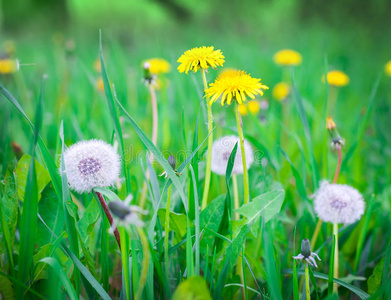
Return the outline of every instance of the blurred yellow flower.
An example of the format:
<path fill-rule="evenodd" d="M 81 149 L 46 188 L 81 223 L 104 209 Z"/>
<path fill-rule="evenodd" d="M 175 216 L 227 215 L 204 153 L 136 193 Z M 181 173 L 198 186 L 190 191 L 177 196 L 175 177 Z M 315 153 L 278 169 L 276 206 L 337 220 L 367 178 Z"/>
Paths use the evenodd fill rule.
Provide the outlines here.
<path fill-rule="evenodd" d="M 246 104 L 242 103 L 243 104 L 239 104 L 239 111 L 240 115 L 244 116 L 248 114 L 248 110 Z"/>
<path fill-rule="evenodd" d="M 210 84 L 209 88 L 205 90 L 205 93 L 208 98 L 210 98 L 210 104 L 214 103 L 221 96 L 221 105 L 223 105 L 226 101 L 228 106 L 232 103 L 232 99 L 236 100 L 240 104 L 246 101 L 246 93 L 251 99 L 255 99 L 255 95 L 259 94 L 263 96 L 263 90 L 268 89 L 266 85 L 261 85 L 261 79 L 252 78 L 250 75 L 243 71 L 237 71 L 231 72 L 219 75 L 215 82 Z"/>
<path fill-rule="evenodd" d="M 199 47 L 188 50 L 176 61 L 180 64 L 177 70 L 181 73 L 185 72 L 187 75 L 189 70 L 196 72 L 200 69 L 208 69 L 209 67 L 216 68 L 219 66 L 222 66 L 225 61 L 221 50 L 214 50 L 214 46 L 208 47 L 202 46 L 204 47 Z"/>
<path fill-rule="evenodd" d="M 230 68 L 223 68 L 219 73 L 219 75 L 224 74 L 229 74 L 233 72 L 236 72 L 237 70 L 238 69 Z"/>
<path fill-rule="evenodd" d="M 279 51 L 275 54 L 273 58 L 275 63 L 281 65 L 292 65 L 296 66 L 300 65 L 302 61 L 302 57 L 301 54 L 293 50 L 289 49 L 284 49 Z"/>
<path fill-rule="evenodd" d="M 286 99 L 290 92 L 290 87 L 287 83 L 283 82 L 280 82 L 275 85 L 273 89 L 272 94 L 275 99 L 279 101 L 282 101 Z"/>
<path fill-rule="evenodd" d="M 97 73 L 101 73 L 101 65 L 100 58 L 97 58 L 94 62 L 94 69 Z"/>
<path fill-rule="evenodd" d="M 16 72 L 19 68 L 19 64 L 17 60 L 9 59 L 0 59 L 0 74 L 8 74 Z"/>
<path fill-rule="evenodd" d="M 326 119 L 326 128 L 327 130 L 331 130 L 336 128 L 336 125 L 331 116 L 328 116 Z"/>
<path fill-rule="evenodd" d="M 243 103 L 241 104 L 239 104 L 239 113 L 242 115 L 247 115 L 248 113 L 248 111 L 253 114 L 257 114 L 260 110 L 260 103 L 256 100 L 252 100 L 248 101 L 247 105 Z"/>
<path fill-rule="evenodd" d="M 329 71 L 327 74 L 327 80 L 329 85 L 334 85 L 332 86 L 340 87 L 348 85 L 350 81 L 350 79 L 347 74 L 344 73 L 344 72 L 337 70 L 333 70 L 335 71 Z M 324 78 L 324 74 L 322 77 L 322 81 L 325 82 Z"/>
<path fill-rule="evenodd" d="M 142 65 L 144 68 L 145 64 L 145 63 L 149 63 L 150 67 L 149 68 L 150 73 L 155 74 L 157 75 L 162 73 L 166 73 L 170 72 L 171 68 L 171 66 L 169 62 L 167 60 L 159 58 L 153 58 L 143 61 Z"/>
<path fill-rule="evenodd" d="M 96 88 L 99 90 L 97 91 L 104 92 L 104 85 L 102 77 L 99 77 L 96 82 Z"/>
<path fill-rule="evenodd" d="M 385 73 L 389 76 L 391 76 L 391 60 L 387 62 L 385 66 Z"/>

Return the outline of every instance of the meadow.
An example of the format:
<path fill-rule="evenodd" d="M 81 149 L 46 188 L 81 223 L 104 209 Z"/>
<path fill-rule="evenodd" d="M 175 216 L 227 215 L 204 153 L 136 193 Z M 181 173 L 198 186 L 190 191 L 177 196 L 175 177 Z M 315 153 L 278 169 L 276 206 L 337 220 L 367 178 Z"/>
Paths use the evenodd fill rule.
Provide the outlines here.
<path fill-rule="evenodd" d="M 1 122 L 0 147 L 1 200 L 0 293 L 3 299 L 323 299 L 387 299 L 391 293 L 390 262 L 391 257 L 390 222 L 390 96 L 391 65 L 387 65 L 385 43 L 375 56 L 376 47 L 352 47 L 351 41 L 359 41 L 359 33 L 343 41 L 328 31 L 329 44 L 324 47 L 314 28 L 306 30 L 299 39 L 255 38 L 239 34 L 223 39 L 212 33 L 165 38 L 124 40 L 108 31 L 97 32 L 86 40 L 77 35 L 56 33 L 46 38 L 27 38 L 3 43 L 4 58 L 0 59 Z M 279 52 L 288 48 L 297 51 Z"/>

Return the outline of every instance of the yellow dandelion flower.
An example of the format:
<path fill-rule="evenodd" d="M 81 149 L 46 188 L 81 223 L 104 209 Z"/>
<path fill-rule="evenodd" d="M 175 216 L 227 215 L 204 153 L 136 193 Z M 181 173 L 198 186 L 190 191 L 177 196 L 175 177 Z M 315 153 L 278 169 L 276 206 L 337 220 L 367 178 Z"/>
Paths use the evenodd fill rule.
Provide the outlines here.
<path fill-rule="evenodd" d="M 246 96 L 248 96 L 252 99 L 255 99 L 255 95 L 259 94 L 263 96 L 263 90 L 268 89 L 266 85 L 261 85 L 261 79 L 257 79 L 252 77 L 244 71 L 238 71 L 231 72 L 219 75 L 215 82 L 210 84 L 209 88 L 205 90 L 205 93 L 208 98 L 210 98 L 210 104 L 214 103 L 221 96 L 221 106 L 227 101 L 227 105 L 231 105 L 232 99 L 236 100 L 240 104 L 246 101 Z"/>
<path fill-rule="evenodd" d="M 99 77 L 96 82 L 96 88 L 99 90 L 97 91 L 104 92 L 104 85 L 102 77 Z"/>
<path fill-rule="evenodd" d="M 149 69 L 150 73 L 158 75 L 158 74 L 165 73 L 169 73 L 171 69 L 171 65 L 170 64 L 167 60 L 159 58 L 153 58 L 143 61 L 142 66 L 144 67 L 146 62 L 148 62 L 150 66 Z"/>
<path fill-rule="evenodd" d="M 240 115 L 244 116 L 248 114 L 248 110 L 246 104 L 242 103 L 243 104 L 239 104 L 239 111 Z"/>
<path fill-rule="evenodd" d="M 385 66 L 385 73 L 389 76 L 391 76 L 391 60 L 387 62 Z"/>
<path fill-rule="evenodd" d="M 290 92 L 290 88 L 288 84 L 284 82 L 280 82 L 275 85 L 273 89 L 272 94 L 275 100 L 282 101 L 286 99 Z"/>
<path fill-rule="evenodd" d="M 331 116 L 328 116 L 326 119 L 326 128 L 327 130 L 331 130 L 336 128 L 336 125 Z"/>
<path fill-rule="evenodd" d="M 16 72 L 19 68 L 19 64 L 17 60 L 9 59 L 0 59 L 0 74 L 10 74 Z"/>
<path fill-rule="evenodd" d="M 274 55 L 273 59 L 276 64 L 281 65 L 292 65 L 296 66 L 300 65 L 302 61 L 302 57 L 301 54 L 293 50 L 289 49 L 284 49 L 279 51 Z"/>
<path fill-rule="evenodd" d="M 347 74 L 344 73 L 344 72 L 337 70 L 333 70 L 335 71 L 329 71 L 327 74 L 327 80 L 329 85 L 334 85 L 332 86 L 340 87 L 348 85 L 350 81 L 350 79 Z M 325 82 L 324 78 L 324 74 L 322 77 L 322 81 Z"/>
<path fill-rule="evenodd" d="M 214 50 L 214 46 L 208 47 L 202 46 L 204 47 L 199 47 L 188 50 L 176 61 L 180 64 L 177 70 L 181 73 L 186 72 L 184 73 L 188 74 L 189 70 L 196 72 L 200 69 L 208 69 L 209 67 L 216 68 L 219 66 L 223 66 L 224 61 L 225 62 L 224 57 L 221 50 Z"/>
<path fill-rule="evenodd" d="M 100 58 L 97 58 L 94 62 L 93 67 L 94 65 L 94 69 L 97 73 L 101 73 L 101 63 Z"/>

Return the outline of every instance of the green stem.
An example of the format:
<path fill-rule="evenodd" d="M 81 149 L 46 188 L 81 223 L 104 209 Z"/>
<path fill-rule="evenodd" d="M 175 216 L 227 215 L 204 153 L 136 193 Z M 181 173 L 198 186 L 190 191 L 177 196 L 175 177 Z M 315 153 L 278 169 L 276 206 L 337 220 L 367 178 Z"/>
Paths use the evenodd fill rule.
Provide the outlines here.
<path fill-rule="evenodd" d="M 146 282 L 148 274 L 148 270 L 149 258 L 150 255 L 149 250 L 149 243 L 147 238 L 142 228 L 136 227 L 137 233 L 138 233 L 140 238 L 143 251 L 143 257 L 142 268 L 139 281 L 139 286 L 136 293 L 135 300 L 140 300 L 142 296 L 142 293 L 144 289 Z"/>
<path fill-rule="evenodd" d="M 334 278 L 338 278 L 339 276 L 339 256 L 338 237 L 338 223 L 334 223 L 333 226 L 333 233 L 335 236 L 335 245 L 334 264 L 334 272 L 333 276 Z M 333 291 L 338 294 L 338 288 L 337 284 L 334 284 Z"/>
<path fill-rule="evenodd" d="M 242 158 L 243 167 L 243 171 L 244 191 L 244 204 L 247 204 L 249 201 L 249 185 L 248 172 L 246 162 L 246 158 L 244 144 L 244 137 L 243 132 L 242 123 L 239 111 L 239 106 L 236 100 L 235 103 L 235 112 L 238 131 L 240 142 Z"/>
<path fill-rule="evenodd" d="M 122 243 L 121 257 L 122 261 L 123 277 L 123 284 L 125 285 L 125 289 L 126 299 L 130 300 L 130 280 L 129 259 L 129 237 L 126 229 L 122 226 L 119 227 L 120 236 Z"/>
<path fill-rule="evenodd" d="M 235 210 L 239 209 L 239 198 L 238 189 L 237 178 L 236 174 L 233 174 L 232 177 L 233 184 L 234 202 L 234 208 Z M 234 218 L 235 220 L 239 220 L 240 218 L 240 214 L 236 212 L 235 211 Z"/>
<path fill-rule="evenodd" d="M 165 229 L 164 249 L 165 269 L 166 280 L 169 280 L 169 257 L 168 253 L 169 237 L 169 222 L 170 210 L 171 190 L 171 184 L 168 189 L 167 202 L 166 211 L 165 222 L 165 226 L 164 231 Z"/>
<path fill-rule="evenodd" d="M 323 223 L 321 219 L 318 219 L 318 221 L 313 235 L 311 241 L 311 249 L 314 249 L 315 247 L 315 246 L 318 236 L 319 235 L 322 224 Z"/>
<path fill-rule="evenodd" d="M 209 189 L 211 176 L 211 165 L 212 155 L 213 135 L 212 131 L 213 129 L 213 125 L 212 110 L 210 102 L 209 104 L 209 100 L 207 97 L 207 101 L 208 123 L 208 133 L 209 135 L 208 140 L 208 144 L 207 159 L 205 175 L 205 182 L 201 208 L 202 210 L 207 207 Z M 204 89 L 205 91 L 208 87 L 208 86 L 204 69 L 202 69 L 202 75 L 203 79 Z"/>
<path fill-rule="evenodd" d="M 309 263 L 305 262 L 305 284 L 306 296 L 306 300 L 310 300 L 311 299 L 310 297 L 310 293 L 309 276 L 309 269 L 308 264 Z"/>

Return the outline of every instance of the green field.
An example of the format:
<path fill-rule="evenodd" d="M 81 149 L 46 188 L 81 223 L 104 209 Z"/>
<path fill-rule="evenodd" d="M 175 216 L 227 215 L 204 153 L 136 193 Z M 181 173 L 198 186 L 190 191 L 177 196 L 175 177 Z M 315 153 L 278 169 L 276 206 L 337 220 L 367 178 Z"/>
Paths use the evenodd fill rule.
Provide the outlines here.
<path fill-rule="evenodd" d="M 137 3 L 121 1 L 111 6 L 103 1 L 97 9 L 92 1 L 68 1 L 69 16 L 65 23 L 39 20 L 46 10 L 36 9 L 23 26 L 15 21 L 21 9 L 4 4 L 0 62 L 0 299 L 347 299 L 387 299 L 391 293 L 390 263 L 391 257 L 390 221 L 391 203 L 391 136 L 388 131 L 391 125 L 391 70 L 385 66 L 391 59 L 390 25 L 378 21 L 388 6 L 380 0 L 366 9 L 372 14 L 367 24 L 360 12 L 346 13 L 349 4 L 332 4 L 337 13 L 321 19 L 320 7 L 310 7 L 303 1 L 260 3 L 248 0 L 243 5 L 202 2 L 198 4 L 172 0 L 191 15 L 185 20 L 171 14 L 157 2 Z M 248 171 L 249 199 L 245 198 L 246 182 L 239 152 L 242 144 L 234 142 L 224 154 L 221 175 L 215 173 L 213 153 L 209 190 L 205 192 L 208 173 L 208 143 L 231 135 L 238 136 L 237 96 L 232 98 L 232 104 L 221 106 L 219 99 L 210 106 L 213 115 L 211 123 L 202 67 L 196 72 L 180 73 L 178 59 L 189 49 L 203 46 L 221 50 L 225 61 L 213 69 L 209 64 L 204 70 L 208 88 L 228 68 L 245 71 L 269 88 L 239 109 L 244 138 L 251 146 L 254 161 Z M 67 152 L 76 142 L 99 139 L 113 146 L 108 155 L 99 147 L 74 153 L 87 158 L 89 169 L 81 170 L 75 182 Z M 273 56 L 281 49 L 295 49 L 303 60 L 296 65 L 277 64 Z M 170 64 L 170 70 L 156 75 L 146 72 L 144 62 L 152 58 L 162 58 Z M 312 244 L 310 251 L 320 256 L 316 267 L 292 258 L 300 253 L 309 258 L 301 242 L 307 238 Z M 337 87 L 332 78 L 322 79 L 332 69 L 347 73 L 350 81 Z M 362 197 L 349 190 L 322 194 L 326 181 L 355 188 Z M 290 90 L 284 99 L 276 99 L 274 87 L 283 81 Z M 321 194 L 331 207 L 314 208 Z M 341 221 L 356 215 L 353 221 L 329 222 L 336 214 Z M 331 117 L 337 128 L 326 128 L 326 118 Z M 154 114 L 154 95 L 157 101 L 157 120 Z M 88 176 L 93 183 L 83 191 Z M 119 155 L 118 167 L 110 155 Z M 361 201 L 365 201 L 365 210 L 359 213 Z M 109 225 L 108 216 L 113 216 L 115 225 Z M 17 68 L 7 72 L 7 64 Z M 113 233 L 118 226 L 119 237 Z"/>

